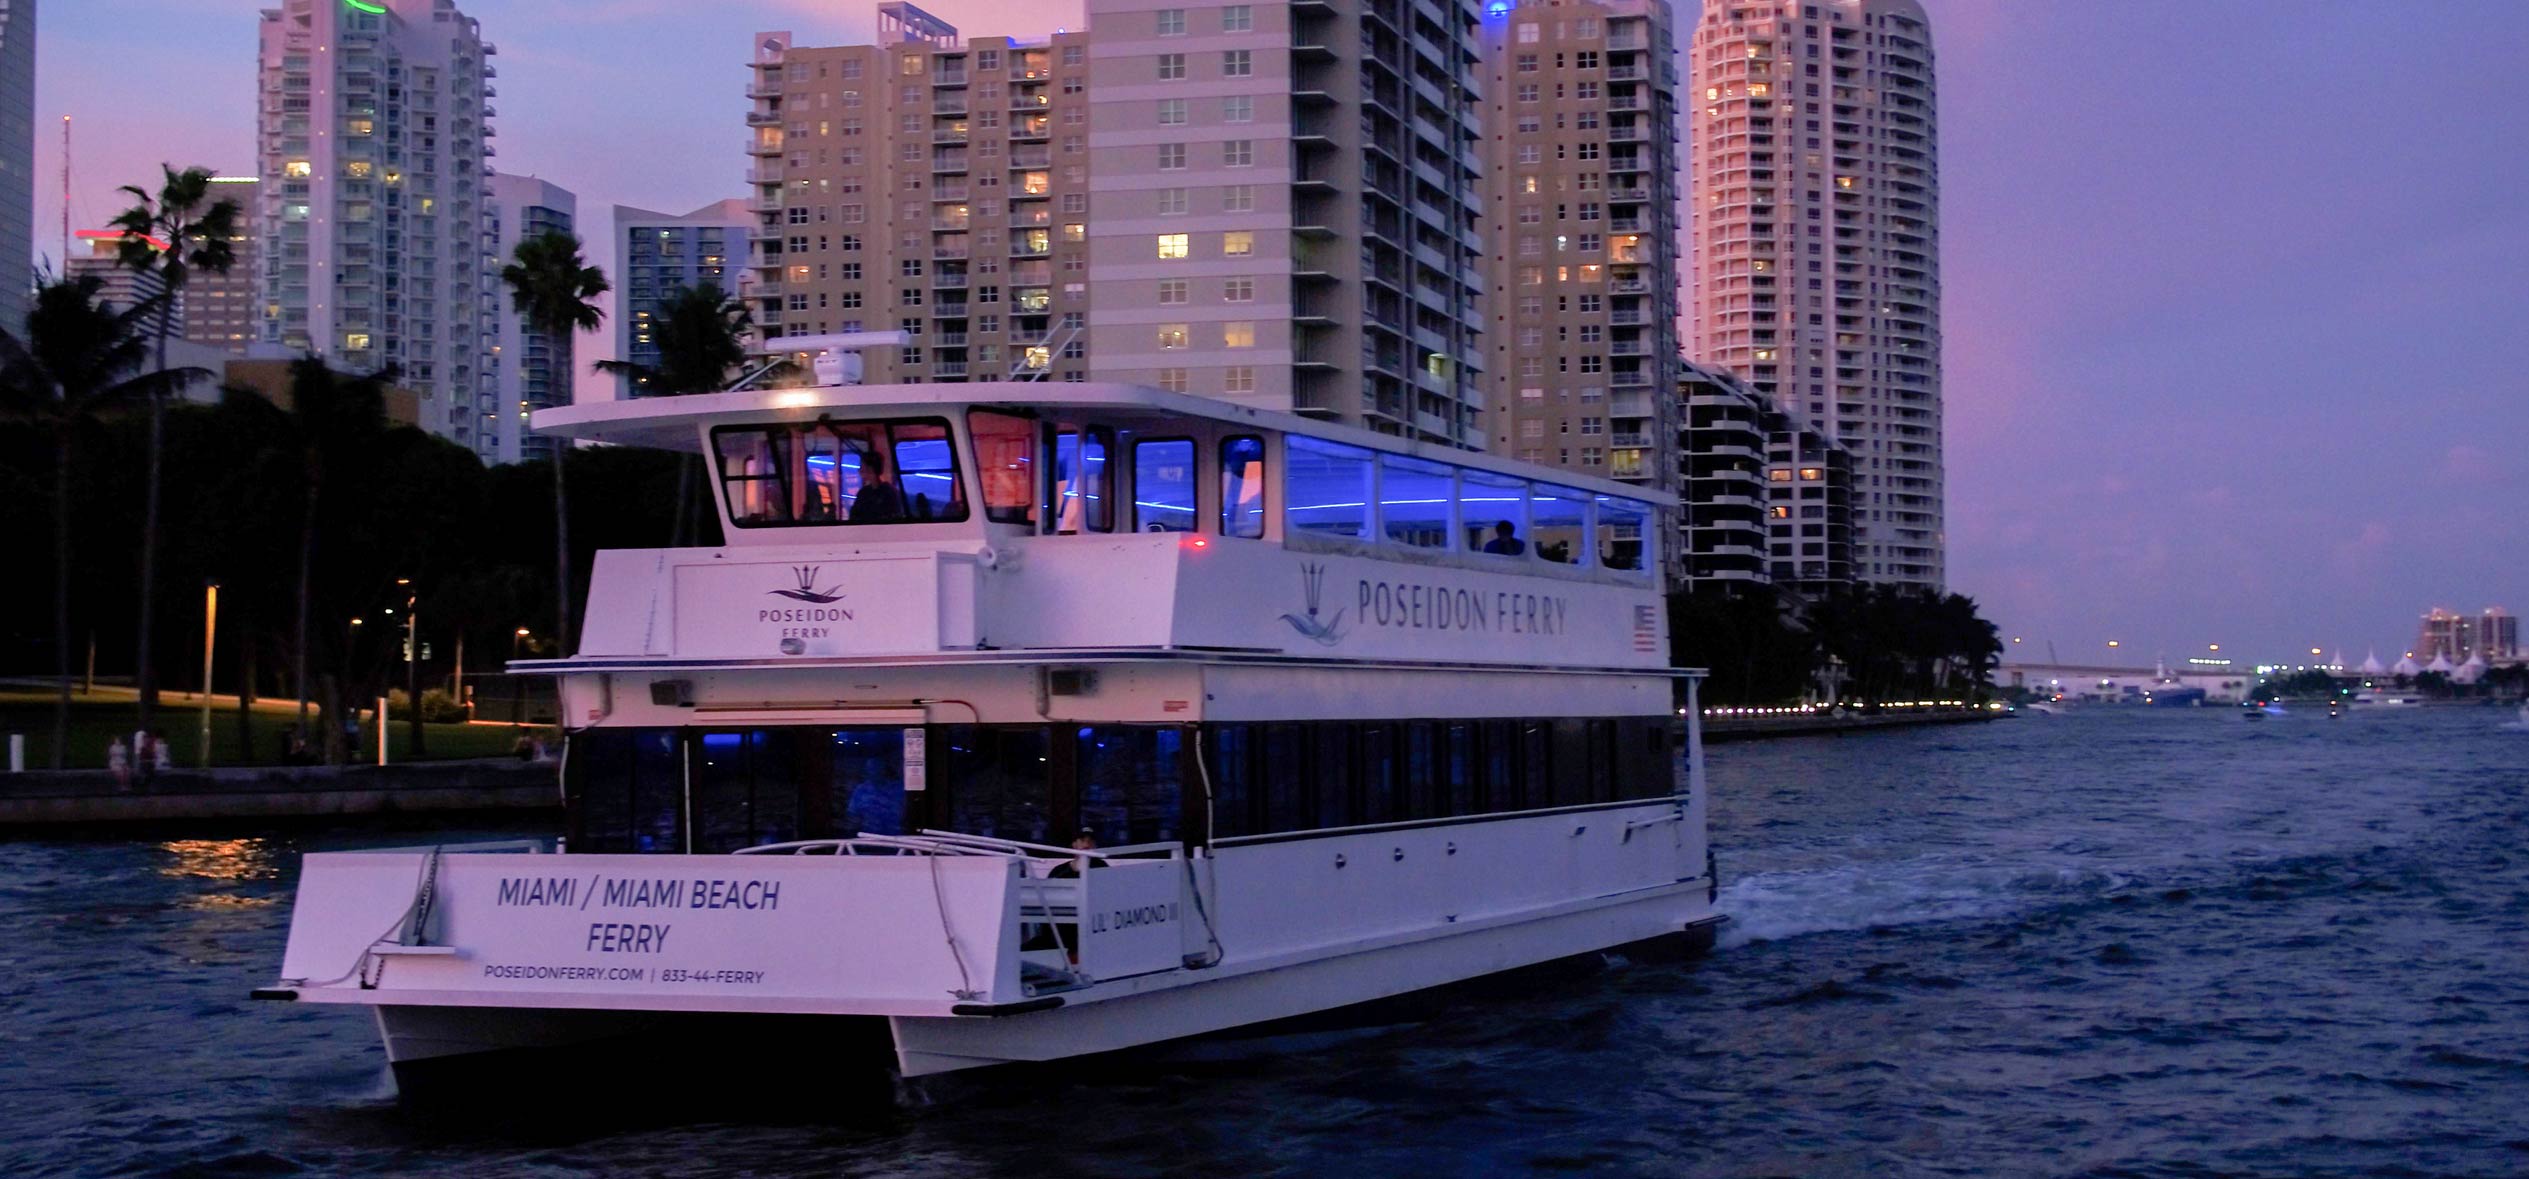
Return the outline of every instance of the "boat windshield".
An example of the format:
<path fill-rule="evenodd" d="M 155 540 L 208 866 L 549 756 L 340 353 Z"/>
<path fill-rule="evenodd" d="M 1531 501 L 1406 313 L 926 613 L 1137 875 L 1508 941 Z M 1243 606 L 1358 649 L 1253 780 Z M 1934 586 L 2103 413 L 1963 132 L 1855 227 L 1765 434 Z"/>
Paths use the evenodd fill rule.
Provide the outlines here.
<path fill-rule="evenodd" d="M 740 528 L 955 522 L 968 518 L 948 423 L 936 417 L 870 421 L 802 423 L 719 428 L 712 434 L 730 520 Z"/>

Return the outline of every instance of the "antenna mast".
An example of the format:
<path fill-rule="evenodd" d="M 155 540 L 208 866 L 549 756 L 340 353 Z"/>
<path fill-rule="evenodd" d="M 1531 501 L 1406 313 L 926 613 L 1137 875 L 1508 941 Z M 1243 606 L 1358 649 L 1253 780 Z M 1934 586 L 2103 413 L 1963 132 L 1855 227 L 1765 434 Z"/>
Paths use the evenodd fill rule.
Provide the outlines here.
<path fill-rule="evenodd" d="M 62 237 L 60 263 L 63 272 L 67 272 L 72 237 L 71 222 L 71 194 L 72 190 L 71 149 L 72 117 L 65 114 L 62 121 L 62 194 L 61 229 Z"/>

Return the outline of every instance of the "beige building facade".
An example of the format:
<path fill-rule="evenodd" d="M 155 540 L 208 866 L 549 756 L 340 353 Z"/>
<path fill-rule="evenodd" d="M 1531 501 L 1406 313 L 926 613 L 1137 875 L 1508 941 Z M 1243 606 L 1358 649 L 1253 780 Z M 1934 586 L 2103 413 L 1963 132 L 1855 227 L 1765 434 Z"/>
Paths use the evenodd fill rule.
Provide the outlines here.
<path fill-rule="evenodd" d="M 1489 6 L 1483 26 L 1488 284 L 1491 292 L 1486 332 L 1489 450 L 1528 461 L 1664 489 L 1675 483 L 1677 341 L 1675 66 L 1669 7 L 1663 0 L 1525 0 Z"/>
<path fill-rule="evenodd" d="M 902 348 L 865 350 L 866 379 L 874 383 L 1028 379 L 1083 380 L 1087 371 L 1088 68 L 1084 35 L 1065 32 L 1045 41 L 961 37 L 955 27 L 908 3 L 880 4 L 878 44 L 829 47 L 796 46 L 788 32 L 759 33 L 751 60 L 747 149 L 755 223 L 745 292 L 768 350 L 782 335 L 903 330 Z"/>
<path fill-rule="evenodd" d="M 1172 4 L 1140 0 L 1090 0 L 1092 210 L 1088 241 L 1096 298 L 1089 314 L 1092 359 L 1098 379 L 1144 383 L 1461 447 L 1483 447 L 1482 315 L 1477 10 L 1471 0 Z"/>
<path fill-rule="evenodd" d="M 1928 21 L 1916 0 L 1721 0 L 1707 5 L 1686 52 L 1690 160 L 1687 347 L 1694 359 L 1739 373 L 1756 390 L 1844 444 L 1852 461 L 1853 574 L 1861 580 L 1939 588 L 1945 577 L 1934 58 Z"/>

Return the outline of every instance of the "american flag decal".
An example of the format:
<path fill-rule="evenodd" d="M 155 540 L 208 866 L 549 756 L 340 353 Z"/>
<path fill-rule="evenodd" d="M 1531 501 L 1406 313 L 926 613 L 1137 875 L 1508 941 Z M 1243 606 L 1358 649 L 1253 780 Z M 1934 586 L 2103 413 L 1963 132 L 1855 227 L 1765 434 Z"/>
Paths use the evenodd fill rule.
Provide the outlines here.
<path fill-rule="evenodd" d="M 1657 620 L 1654 605 L 1638 605 L 1634 607 L 1633 626 L 1633 649 L 1640 653 L 1657 653 Z"/>

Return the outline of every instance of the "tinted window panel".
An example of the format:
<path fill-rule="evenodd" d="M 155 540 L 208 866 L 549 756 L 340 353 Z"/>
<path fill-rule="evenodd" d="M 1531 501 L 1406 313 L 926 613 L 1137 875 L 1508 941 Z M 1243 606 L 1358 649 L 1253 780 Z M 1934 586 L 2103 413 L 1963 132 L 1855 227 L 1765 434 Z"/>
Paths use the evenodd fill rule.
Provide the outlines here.
<path fill-rule="evenodd" d="M 976 410 L 969 412 L 969 430 L 973 436 L 980 491 L 987 519 L 999 523 L 1034 525 L 1039 494 L 1034 479 L 1034 458 L 1037 444 L 1036 423 L 1028 418 L 992 411 Z"/>
<path fill-rule="evenodd" d="M 1143 440 L 1134 444 L 1135 472 L 1135 530 L 1149 532 L 1186 532 L 1195 530 L 1196 515 L 1195 450 L 1193 441 L 1183 439 Z"/>
<path fill-rule="evenodd" d="M 1178 729 L 1123 726 L 1089 726 L 1076 729 L 1081 824 L 1103 846 L 1178 840 L 1183 792 L 1180 773 L 1182 734 Z"/>
<path fill-rule="evenodd" d="M 1058 507 L 1056 530 L 1059 534 L 1111 531 L 1113 501 L 1109 491 L 1109 444 L 1106 431 L 1092 428 L 1087 430 L 1067 429 L 1057 435 L 1056 446 L 1055 494 Z"/>
<path fill-rule="evenodd" d="M 1031 843 L 1061 845 L 1069 837 L 1057 838 L 1051 827 L 1048 730 L 1041 726 L 991 727 L 971 726 L 937 726 L 928 747 L 933 790 L 943 791 L 948 801 L 947 829 L 964 833 Z"/>
<path fill-rule="evenodd" d="M 830 771 L 826 785 L 836 826 L 844 834 L 896 835 L 906 833 L 906 801 L 903 778 L 903 730 L 897 726 L 822 731 L 830 747 Z"/>
<path fill-rule="evenodd" d="M 1367 450 L 1295 435 L 1285 436 L 1285 499 L 1286 529 L 1362 538 L 1371 536 L 1372 453 Z"/>
<path fill-rule="evenodd" d="M 1264 533 L 1265 450 L 1263 439 L 1253 436 L 1235 436 L 1221 442 L 1221 534 L 1228 537 L 1261 538 Z"/>
<path fill-rule="evenodd" d="M 1473 469 L 1461 472 L 1460 500 L 1464 550 L 1506 556 L 1524 556 L 1528 550 L 1527 489 L 1524 481 Z"/>
<path fill-rule="evenodd" d="M 1380 455 L 1380 516 L 1385 536 L 1391 542 L 1417 548 L 1447 548 L 1451 545 L 1456 488 L 1452 467 L 1394 455 Z"/>
<path fill-rule="evenodd" d="M 1534 552 L 1542 559 L 1561 564 L 1581 563 L 1586 557 L 1586 516 L 1588 501 L 1582 492 L 1548 485 L 1537 485 L 1532 490 L 1530 500 Z"/>

